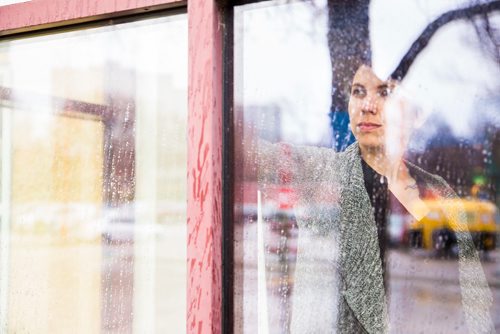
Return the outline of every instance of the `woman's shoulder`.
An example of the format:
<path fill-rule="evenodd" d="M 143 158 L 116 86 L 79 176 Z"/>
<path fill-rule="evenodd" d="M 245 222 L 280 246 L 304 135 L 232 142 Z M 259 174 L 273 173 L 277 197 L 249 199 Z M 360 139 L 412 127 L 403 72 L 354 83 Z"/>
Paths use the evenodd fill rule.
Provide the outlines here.
<path fill-rule="evenodd" d="M 446 181 L 440 176 L 436 174 L 431 173 L 427 171 L 413 163 L 409 161 L 405 161 L 405 163 L 409 170 L 411 175 L 414 177 L 418 178 L 417 182 L 420 181 L 424 181 L 438 183 L 447 185 Z"/>
<path fill-rule="evenodd" d="M 429 172 L 409 161 L 405 161 L 405 165 L 406 164 L 412 176 L 416 181 L 420 189 L 422 187 L 424 192 L 429 192 L 440 195 L 444 197 L 456 197 L 455 193 L 448 183 L 445 180 L 442 176 Z"/>

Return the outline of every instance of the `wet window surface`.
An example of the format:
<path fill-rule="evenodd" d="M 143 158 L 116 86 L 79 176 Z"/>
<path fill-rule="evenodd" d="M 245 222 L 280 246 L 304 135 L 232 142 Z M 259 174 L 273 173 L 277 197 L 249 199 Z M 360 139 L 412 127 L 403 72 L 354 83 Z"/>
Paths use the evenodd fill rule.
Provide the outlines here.
<path fill-rule="evenodd" d="M 500 330 L 499 178 L 500 124 L 498 117 L 500 92 L 499 41 L 500 16 L 488 3 L 413 1 L 402 3 L 376 0 L 346 4 L 342 1 L 272 1 L 235 8 L 235 105 L 236 150 L 235 187 L 235 333 L 341 333 L 380 332 L 401 333 L 444 332 L 448 333 L 493 332 Z"/>
<path fill-rule="evenodd" d="M 185 14 L 112 26 L 55 34 L 0 43 L 1 173 L 1 257 L 0 316 L 2 333 L 156 333 L 185 332 L 186 256 L 186 187 L 187 69 L 187 22 Z"/>

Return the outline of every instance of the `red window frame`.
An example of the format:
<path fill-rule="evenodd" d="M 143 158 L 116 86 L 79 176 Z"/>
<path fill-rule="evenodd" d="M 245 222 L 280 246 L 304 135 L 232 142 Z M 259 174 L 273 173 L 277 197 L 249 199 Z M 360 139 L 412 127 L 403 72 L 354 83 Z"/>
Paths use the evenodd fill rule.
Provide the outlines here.
<path fill-rule="evenodd" d="M 186 241 L 187 249 L 187 322 L 186 327 L 188 333 L 218 333 L 222 331 L 222 306 L 223 295 L 222 248 L 223 182 L 222 178 L 223 158 L 223 105 L 225 101 L 223 97 L 223 62 L 224 16 L 215 0 L 192 0 L 188 1 L 170 0 L 34 0 L 27 2 L 0 7 L 0 43 L 3 37 L 39 31 L 47 29 L 110 19 L 173 8 L 187 7 L 188 17 L 189 60 L 188 81 L 188 170 L 187 181 L 188 187 L 187 224 L 188 236 Z"/>

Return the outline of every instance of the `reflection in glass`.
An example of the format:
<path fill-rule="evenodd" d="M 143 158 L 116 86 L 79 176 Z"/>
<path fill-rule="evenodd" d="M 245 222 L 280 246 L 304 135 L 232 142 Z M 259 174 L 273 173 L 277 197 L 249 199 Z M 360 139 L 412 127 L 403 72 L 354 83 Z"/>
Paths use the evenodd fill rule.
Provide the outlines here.
<path fill-rule="evenodd" d="M 170 17 L 7 42 L 0 44 L 0 93 L 2 113 L 2 175 L 1 284 L 0 288 L 2 332 L 51 333 L 126 333 L 185 332 L 185 288 L 186 192 L 185 188 L 187 107 L 187 23 L 184 15 Z"/>
<path fill-rule="evenodd" d="M 396 333 L 494 331 L 500 310 L 498 235 L 499 231 L 497 185 L 498 121 L 497 112 L 500 71 L 495 52 L 495 37 L 484 33 L 482 15 L 474 21 L 458 19 L 440 28 L 403 76 L 388 80 L 411 44 L 435 17 L 473 4 L 463 3 L 459 7 L 415 1 L 398 7 L 392 1 L 359 1 L 359 6 L 336 6 L 334 2 L 278 2 L 238 7 L 235 13 L 235 116 L 237 155 L 235 212 L 237 219 L 235 226 L 235 331 L 251 333 L 260 330 L 278 333 L 388 331 Z M 399 168 L 386 169 L 382 160 L 404 162 Z M 489 14 L 489 24 L 496 27 L 500 23 L 497 15 Z M 368 147 L 384 149 L 370 158 Z M 383 135 L 372 136 L 378 128 L 383 129 Z M 362 63 L 366 72 L 359 78 Z M 357 143 L 346 149 L 354 137 Z"/>

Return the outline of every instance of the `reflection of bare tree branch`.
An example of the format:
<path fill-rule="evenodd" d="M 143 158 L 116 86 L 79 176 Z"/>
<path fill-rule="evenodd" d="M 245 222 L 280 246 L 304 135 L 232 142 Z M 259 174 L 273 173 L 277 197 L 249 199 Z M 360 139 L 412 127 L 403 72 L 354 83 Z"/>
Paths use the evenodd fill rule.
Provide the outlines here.
<path fill-rule="evenodd" d="M 488 13 L 484 13 L 479 21 L 473 20 L 473 25 L 477 35 L 480 41 L 482 41 L 481 45 L 487 52 L 491 52 L 498 63 L 500 63 L 500 41 L 499 32 L 494 29 L 491 25 L 490 19 Z"/>
<path fill-rule="evenodd" d="M 420 36 L 415 41 L 407 52 L 391 75 L 391 78 L 399 80 L 403 79 L 406 75 L 410 67 L 421 52 L 428 44 L 431 39 L 441 27 L 453 21 L 465 19 L 473 19 L 473 17 L 480 15 L 487 18 L 489 13 L 500 10 L 500 1 L 494 1 L 484 4 L 474 5 L 469 7 L 447 12 L 443 14 L 427 26 Z M 495 38 L 489 24 L 489 20 L 486 20 L 484 28 L 494 45 L 496 45 Z"/>

